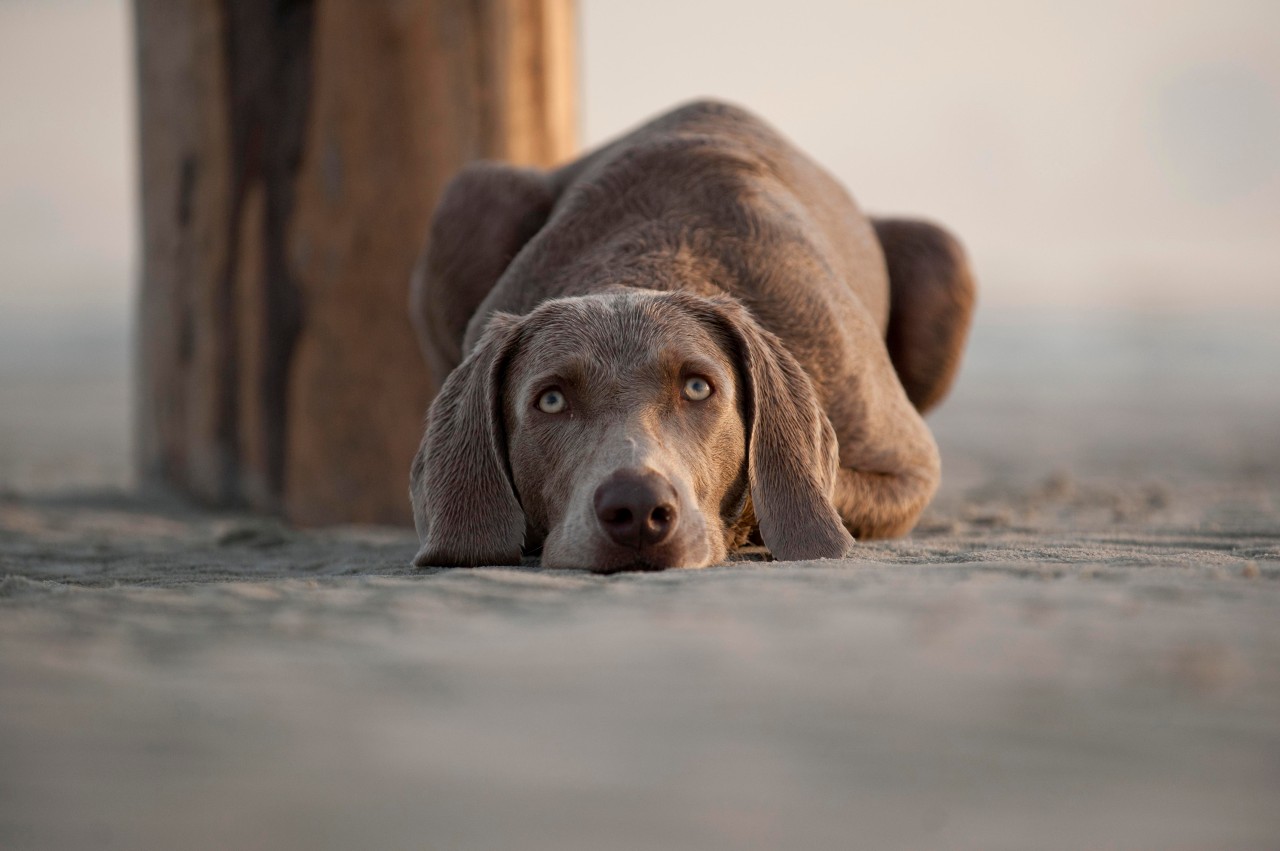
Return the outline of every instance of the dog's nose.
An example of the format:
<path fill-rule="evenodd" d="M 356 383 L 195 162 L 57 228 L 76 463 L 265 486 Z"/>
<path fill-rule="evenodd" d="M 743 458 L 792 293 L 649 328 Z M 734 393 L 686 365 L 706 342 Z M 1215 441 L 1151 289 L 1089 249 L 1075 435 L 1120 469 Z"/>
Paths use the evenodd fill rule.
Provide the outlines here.
<path fill-rule="evenodd" d="M 666 479 L 652 471 L 619 471 L 611 476 L 597 488 L 594 497 L 594 507 L 601 527 L 616 544 L 637 549 L 661 543 L 670 537 L 678 518 L 676 490 Z"/>

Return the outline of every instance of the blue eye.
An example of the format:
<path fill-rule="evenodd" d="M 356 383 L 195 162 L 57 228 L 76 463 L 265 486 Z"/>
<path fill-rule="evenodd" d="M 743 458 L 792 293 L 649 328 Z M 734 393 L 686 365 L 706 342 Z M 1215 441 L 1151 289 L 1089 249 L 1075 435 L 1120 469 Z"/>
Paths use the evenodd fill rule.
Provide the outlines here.
<path fill-rule="evenodd" d="M 557 389 L 550 389 L 543 392 L 538 399 L 537 404 L 538 409 L 543 412 L 549 414 L 557 414 L 563 412 L 567 406 L 567 401 L 563 394 Z"/>
<path fill-rule="evenodd" d="M 712 394 L 713 389 L 709 381 L 699 376 L 692 376 L 685 381 L 683 389 L 683 396 L 690 401 L 702 401 L 708 398 Z"/>

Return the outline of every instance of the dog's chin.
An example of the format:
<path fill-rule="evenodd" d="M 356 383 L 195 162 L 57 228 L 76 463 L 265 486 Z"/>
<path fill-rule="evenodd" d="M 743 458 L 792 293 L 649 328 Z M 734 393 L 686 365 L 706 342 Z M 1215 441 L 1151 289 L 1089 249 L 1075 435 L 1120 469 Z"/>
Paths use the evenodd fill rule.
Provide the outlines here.
<path fill-rule="evenodd" d="M 611 574 L 625 572 L 655 572 L 671 569 L 690 569 L 706 567 L 724 560 L 724 553 L 716 554 L 705 542 L 699 541 L 688 545 L 678 542 L 637 550 L 602 541 L 586 551 L 572 555 L 551 547 L 543 551 L 542 566 L 548 568 L 568 568 L 587 569 L 598 574 Z"/>
<path fill-rule="evenodd" d="M 625 572 L 655 572 L 670 569 L 693 569 L 705 567 L 723 560 L 723 554 L 718 559 L 705 542 L 700 541 L 691 546 L 676 544 L 642 549 L 638 551 L 609 544 L 600 546 L 589 566 L 590 571 L 601 574 L 611 574 Z"/>
<path fill-rule="evenodd" d="M 605 575 L 630 572 L 657 572 L 680 567 L 680 564 L 668 564 L 661 560 L 652 560 L 642 555 L 632 554 L 630 560 L 618 559 L 606 561 L 599 561 L 589 568 L 594 573 Z"/>

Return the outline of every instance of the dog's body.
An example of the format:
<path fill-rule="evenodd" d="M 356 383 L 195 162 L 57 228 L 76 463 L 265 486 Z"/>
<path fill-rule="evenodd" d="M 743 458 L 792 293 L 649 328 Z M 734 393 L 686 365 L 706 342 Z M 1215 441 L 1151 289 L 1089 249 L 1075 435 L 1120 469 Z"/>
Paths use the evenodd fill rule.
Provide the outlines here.
<path fill-rule="evenodd" d="M 901 535 L 910 529 L 937 487 L 940 466 L 936 446 L 920 414 L 944 396 L 958 365 L 972 306 L 973 284 L 958 244 L 938 228 L 918 222 L 869 220 L 834 179 L 761 121 L 734 106 L 699 102 L 674 111 L 556 172 L 542 173 L 488 163 L 469 166 L 445 191 L 413 286 L 412 313 L 438 392 L 413 474 L 412 494 L 422 545 L 418 564 L 512 563 L 541 545 L 544 565 L 599 568 L 693 566 L 715 563 L 756 529 L 779 558 L 840 556 L 859 538 Z"/>

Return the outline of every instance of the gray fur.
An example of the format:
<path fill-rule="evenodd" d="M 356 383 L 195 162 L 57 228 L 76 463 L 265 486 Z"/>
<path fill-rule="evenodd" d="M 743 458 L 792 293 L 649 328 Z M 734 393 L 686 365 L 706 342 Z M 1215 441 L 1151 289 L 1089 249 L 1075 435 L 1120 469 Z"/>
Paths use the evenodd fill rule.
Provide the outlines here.
<path fill-rule="evenodd" d="M 447 187 L 414 280 L 411 309 L 438 392 L 412 473 L 411 495 L 423 545 L 416 564 L 510 563 L 541 547 L 544 565 L 609 569 L 712 565 L 757 532 L 778 558 L 836 557 L 849 552 L 854 540 L 908 532 L 938 486 L 938 450 L 920 414 L 941 399 L 955 376 L 972 308 L 974 285 L 959 244 L 942 229 L 919 221 L 870 221 L 835 180 L 755 116 L 722 103 L 696 103 L 674 111 L 555 172 L 543 173 L 488 163 L 469 166 Z M 602 536 L 590 500 L 598 483 L 622 468 L 655 471 L 673 485 L 682 508 L 676 535 L 655 552 L 623 551 Z M 680 396 L 689 374 L 707 375 L 716 391 L 696 404 Z M 539 393 L 553 385 L 570 397 L 567 415 L 539 411 Z"/>

